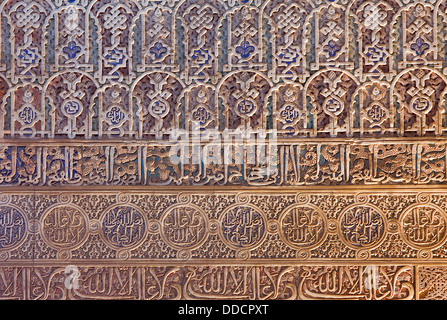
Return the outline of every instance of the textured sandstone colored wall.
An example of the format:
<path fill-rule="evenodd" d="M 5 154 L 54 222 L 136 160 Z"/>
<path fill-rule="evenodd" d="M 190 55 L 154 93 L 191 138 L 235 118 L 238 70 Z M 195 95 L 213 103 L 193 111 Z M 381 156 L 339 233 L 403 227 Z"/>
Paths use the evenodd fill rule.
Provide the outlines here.
<path fill-rule="evenodd" d="M 2 0 L 0 8 L 0 298 L 13 299 L 375 299 L 445 299 L 447 295 L 447 177 L 446 172 L 447 0 L 121 0 Z"/>

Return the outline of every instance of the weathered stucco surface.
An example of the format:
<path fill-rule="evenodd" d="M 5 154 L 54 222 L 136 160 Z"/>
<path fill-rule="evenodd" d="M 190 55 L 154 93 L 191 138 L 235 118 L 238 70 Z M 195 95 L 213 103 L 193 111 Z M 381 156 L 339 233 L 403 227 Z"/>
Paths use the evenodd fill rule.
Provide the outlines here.
<path fill-rule="evenodd" d="M 447 0 L 140 0 L 2 0 L 0 10 L 0 298 L 15 299 L 175 299 L 445 299 L 447 294 L 447 177 L 446 172 Z"/>

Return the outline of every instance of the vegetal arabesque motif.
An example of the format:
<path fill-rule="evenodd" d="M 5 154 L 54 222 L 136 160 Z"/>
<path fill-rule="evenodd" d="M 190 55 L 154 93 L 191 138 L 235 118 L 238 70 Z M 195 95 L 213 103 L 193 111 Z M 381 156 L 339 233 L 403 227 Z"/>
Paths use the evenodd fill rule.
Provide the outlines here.
<path fill-rule="evenodd" d="M 102 298 L 167 299 L 418 299 L 447 297 L 445 282 L 447 251 L 447 195 L 441 186 L 447 183 L 446 109 L 447 79 L 447 0 L 12 0 L 0 2 L 0 299 L 98 299 Z M 67 263 L 81 275 L 79 288 L 65 287 Z M 246 139 L 248 131 L 258 134 L 255 140 Z"/>

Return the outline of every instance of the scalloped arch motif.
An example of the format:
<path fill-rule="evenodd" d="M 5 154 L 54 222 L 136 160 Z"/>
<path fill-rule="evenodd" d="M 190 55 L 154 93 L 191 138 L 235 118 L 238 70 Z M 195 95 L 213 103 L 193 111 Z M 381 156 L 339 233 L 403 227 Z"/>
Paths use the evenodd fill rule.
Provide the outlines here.
<path fill-rule="evenodd" d="M 447 0 L 3 0 L 0 5 L 0 299 L 441 299 L 447 299 L 447 108 Z"/>

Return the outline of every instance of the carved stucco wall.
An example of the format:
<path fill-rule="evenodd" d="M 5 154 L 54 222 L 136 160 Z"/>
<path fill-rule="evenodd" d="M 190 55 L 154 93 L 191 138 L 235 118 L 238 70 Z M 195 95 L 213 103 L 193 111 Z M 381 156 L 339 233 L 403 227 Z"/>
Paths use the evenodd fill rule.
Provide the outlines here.
<path fill-rule="evenodd" d="M 163 0 L 159 1 L 107 0 L 1 0 L 0 36 L 0 297 L 14 299 L 84 299 L 88 298 L 181 299 L 446 299 L 447 272 L 446 105 L 447 75 L 447 0 Z M 79 275 L 77 288 L 67 286 L 67 275 Z M 250 138 L 242 135 L 253 129 Z"/>

